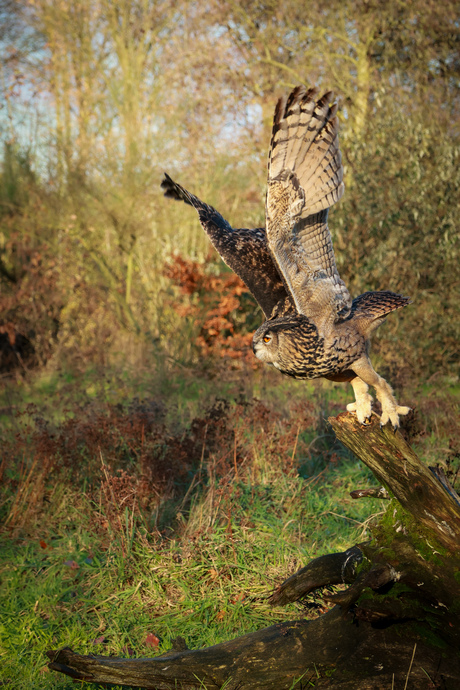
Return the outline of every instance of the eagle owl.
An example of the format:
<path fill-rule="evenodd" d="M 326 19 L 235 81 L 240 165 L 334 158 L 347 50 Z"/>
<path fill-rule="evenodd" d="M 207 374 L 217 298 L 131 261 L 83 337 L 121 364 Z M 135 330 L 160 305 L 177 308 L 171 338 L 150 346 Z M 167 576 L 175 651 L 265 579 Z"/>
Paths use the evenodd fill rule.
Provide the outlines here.
<path fill-rule="evenodd" d="M 389 313 L 410 303 L 408 298 L 389 291 L 366 292 L 353 300 L 337 270 L 328 223 L 328 209 L 341 198 L 344 191 L 342 163 L 338 140 L 337 106 L 330 91 L 319 98 L 317 90 L 298 86 L 290 95 L 279 100 L 275 110 L 268 164 L 268 186 L 266 200 L 266 227 L 257 229 L 235 229 L 215 210 L 177 184 L 166 174 L 161 184 L 166 196 L 183 201 L 196 208 L 202 226 L 223 260 L 244 282 L 262 308 L 266 319 L 252 338 L 255 357 L 292 377 L 310 379 L 322 376 L 335 381 L 350 381 L 356 401 L 347 405 L 347 410 L 355 413 L 362 424 L 371 417 L 372 400 L 368 387 L 373 386 L 382 408 L 381 425 L 391 422 L 394 428 L 399 427 L 399 416 L 407 414 L 411 408 L 399 406 L 388 383 L 374 371 L 368 356 L 370 335 L 385 319 Z"/>

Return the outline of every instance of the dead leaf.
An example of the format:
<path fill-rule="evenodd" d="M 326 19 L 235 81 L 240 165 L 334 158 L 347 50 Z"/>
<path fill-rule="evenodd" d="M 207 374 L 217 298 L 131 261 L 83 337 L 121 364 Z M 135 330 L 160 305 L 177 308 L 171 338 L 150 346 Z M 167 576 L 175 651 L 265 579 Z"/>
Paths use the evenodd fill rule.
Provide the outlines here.
<path fill-rule="evenodd" d="M 160 645 L 160 640 L 154 633 L 148 632 L 145 641 L 145 645 L 149 647 L 156 648 Z"/>
<path fill-rule="evenodd" d="M 234 604 L 244 600 L 246 596 L 244 593 L 245 592 L 240 592 L 237 596 L 232 599 L 231 598 L 231 603 L 233 603 Z"/>

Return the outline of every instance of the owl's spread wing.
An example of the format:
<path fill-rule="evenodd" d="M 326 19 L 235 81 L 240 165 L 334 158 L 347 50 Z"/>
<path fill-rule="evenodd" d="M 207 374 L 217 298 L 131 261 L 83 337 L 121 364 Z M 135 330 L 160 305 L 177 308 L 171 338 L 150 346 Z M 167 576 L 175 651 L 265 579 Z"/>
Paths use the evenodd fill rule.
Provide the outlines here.
<path fill-rule="evenodd" d="M 229 223 L 212 207 L 204 203 L 175 182 L 165 173 L 161 186 L 164 190 L 164 196 L 183 201 L 194 207 L 198 213 L 201 224 L 215 248 L 227 265 L 241 278 L 255 298 L 264 312 L 265 316 L 269 318 L 276 306 L 277 313 L 293 307 L 291 299 L 287 292 L 274 263 L 267 245 L 265 229 L 233 229 Z"/>
<path fill-rule="evenodd" d="M 269 157 L 268 187 L 266 205 L 266 224 L 268 245 L 298 312 L 312 319 L 322 336 L 326 334 L 333 323 L 344 318 L 350 313 L 352 301 L 350 295 L 337 270 L 327 220 L 329 207 L 340 199 L 344 191 L 342 163 L 338 140 L 337 105 L 329 105 L 334 95 L 330 92 L 318 99 L 316 90 L 297 87 L 288 98 L 281 98 L 276 107 Z"/>

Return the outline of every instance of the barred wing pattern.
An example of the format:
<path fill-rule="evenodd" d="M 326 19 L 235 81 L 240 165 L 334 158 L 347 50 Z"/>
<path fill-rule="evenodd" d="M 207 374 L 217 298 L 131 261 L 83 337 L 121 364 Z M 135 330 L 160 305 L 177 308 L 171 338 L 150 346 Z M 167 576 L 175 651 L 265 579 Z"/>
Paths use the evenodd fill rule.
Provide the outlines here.
<path fill-rule="evenodd" d="M 224 261 L 243 280 L 262 308 L 267 319 L 253 335 L 253 351 L 261 361 L 274 366 L 283 373 L 298 378 L 316 378 L 322 376 L 339 381 L 351 381 L 356 401 L 347 405 L 347 411 L 356 413 L 360 422 L 365 423 L 372 415 L 372 398 L 368 391 L 372 385 L 382 406 L 381 425 L 391 422 L 394 428 L 399 427 L 399 416 L 408 414 L 410 408 L 398 405 L 390 385 L 374 371 L 368 356 L 369 336 L 385 319 L 388 314 L 407 305 L 410 299 L 388 291 L 364 293 L 353 301 L 337 270 L 327 219 L 329 208 L 340 199 L 344 191 L 342 166 L 338 140 L 338 121 L 331 91 L 320 98 L 315 88 L 307 91 L 303 85 L 278 102 L 275 112 L 269 157 L 266 208 L 266 229 L 233 229 L 216 210 L 200 201 L 166 175 L 162 183 L 165 195 L 188 203 L 198 211 L 201 224 Z"/>
<path fill-rule="evenodd" d="M 390 291 L 370 291 L 362 294 L 353 300 L 351 314 L 351 318 L 365 322 L 365 329 L 370 333 L 383 323 L 388 315 L 392 312 L 411 304 L 410 298 L 401 295 Z"/>
<path fill-rule="evenodd" d="M 215 248 L 227 265 L 241 278 L 255 298 L 264 312 L 266 318 L 270 318 L 274 312 L 278 315 L 294 310 L 293 303 L 284 286 L 268 248 L 264 229 L 235 229 L 212 207 L 204 203 L 172 180 L 170 176 L 165 173 L 161 186 L 166 197 L 181 200 L 195 208 L 198 213 L 201 224 Z"/>
<path fill-rule="evenodd" d="M 327 223 L 328 209 L 341 198 L 344 191 L 342 166 L 338 140 L 337 105 L 329 105 L 334 96 L 330 91 L 317 101 L 317 89 L 307 90 L 303 87 L 297 87 L 288 98 L 280 99 L 276 108 L 269 157 L 268 186 L 266 205 L 266 222 L 268 246 L 298 312 L 310 318 L 316 326 L 320 335 L 326 337 L 334 323 L 344 319 L 350 314 L 352 301 L 346 286 L 340 278 L 335 262 L 330 232 Z"/>

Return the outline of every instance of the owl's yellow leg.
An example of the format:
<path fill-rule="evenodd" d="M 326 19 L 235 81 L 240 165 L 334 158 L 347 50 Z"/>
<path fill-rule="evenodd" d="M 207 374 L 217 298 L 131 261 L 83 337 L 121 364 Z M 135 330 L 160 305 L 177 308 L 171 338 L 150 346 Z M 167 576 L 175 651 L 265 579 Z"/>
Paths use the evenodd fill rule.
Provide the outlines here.
<path fill-rule="evenodd" d="M 368 392 L 369 386 L 358 376 L 350 381 L 352 385 L 356 401 L 347 405 L 346 409 L 350 412 L 355 412 L 360 423 L 365 424 L 367 423 L 371 415 L 373 398 Z"/>
<path fill-rule="evenodd" d="M 395 429 L 399 427 L 399 415 L 405 415 L 409 413 L 410 407 L 399 406 L 394 396 L 391 386 L 381 377 L 374 370 L 367 356 L 363 356 L 350 367 L 363 382 L 375 388 L 377 397 L 382 406 L 382 412 L 380 422 L 381 427 L 390 421 Z"/>

